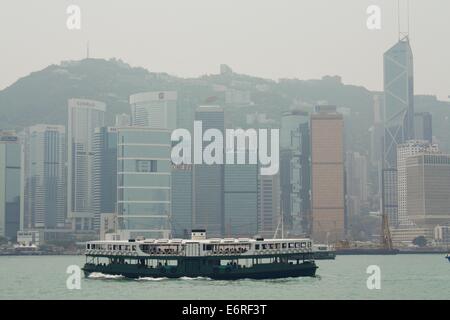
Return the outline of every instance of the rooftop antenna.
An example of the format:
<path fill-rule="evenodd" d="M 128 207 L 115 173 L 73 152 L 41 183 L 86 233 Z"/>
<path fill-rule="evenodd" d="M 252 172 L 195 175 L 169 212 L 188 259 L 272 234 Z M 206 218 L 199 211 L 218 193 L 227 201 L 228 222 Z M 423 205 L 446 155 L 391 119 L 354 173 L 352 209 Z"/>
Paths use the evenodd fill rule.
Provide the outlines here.
<path fill-rule="evenodd" d="M 404 40 L 409 38 L 410 28 L 410 4 L 409 0 L 397 0 L 398 10 L 398 31 L 399 41 Z M 403 8 L 406 12 L 406 26 L 402 26 L 402 19 L 401 19 Z M 403 28 L 407 28 L 404 31 Z M 404 6 L 401 4 L 405 4 Z"/>

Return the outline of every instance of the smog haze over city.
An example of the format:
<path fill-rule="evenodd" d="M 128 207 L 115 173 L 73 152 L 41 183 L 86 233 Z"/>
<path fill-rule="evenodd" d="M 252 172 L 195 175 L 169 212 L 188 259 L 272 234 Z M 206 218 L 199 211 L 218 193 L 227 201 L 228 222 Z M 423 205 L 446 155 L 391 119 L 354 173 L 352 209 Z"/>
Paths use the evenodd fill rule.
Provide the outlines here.
<path fill-rule="evenodd" d="M 73 60 L 85 58 L 86 42 L 90 40 L 92 56 L 98 58 L 120 58 L 134 66 L 139 66 L 155 72 L 165 72 L 182 77 L 195 77 L 216 72 L 218 63 L 227 63 L 241 73 L 273 79 L 283 78 L 316 79 L 326 75 L 341 75 L 345 83 L 364 86 L 370 90 L 382 91 L 382 54 L 398 37 L 397 1 L 386 0 L 306 1 L 284 0 L 280 1 L 264 0 L 235 1 L 181 0 L 136 0 L 131 7 L 126 1 L 80 0 L 75 2 L 83 9 L 81 29 L 73 33 L 65 27 L 67 17 L 66 8 L 73 2 L 67 1 L 49 0 L 37 2 L 4 0 L 2 6 L 0 28 L 5 47 L 2 53 L 0 88 L 5 88 L 27 74 L 63 60 Z M 441 98 L 447 98 L 450 93 L 446 71 L 450 69 L 450 45 L 446 39 L 450 25 L 448 18 L 450 3 L 445 0 L 433 0 L 432 5 L 426 1 L 414 1 L 410 7 L 410 32 L 413 39 L 417 93 L 437 95 Z M 371 5 L 377 5 L 382 9 L 381 29 L 375 31 L 366 29 L 366 9 Z M 402 28 L 406 25 L 406 19 L 404 15 L 401 19 Z M 20 64 L 9 63 L 18 59 L 22 60 Z"/>

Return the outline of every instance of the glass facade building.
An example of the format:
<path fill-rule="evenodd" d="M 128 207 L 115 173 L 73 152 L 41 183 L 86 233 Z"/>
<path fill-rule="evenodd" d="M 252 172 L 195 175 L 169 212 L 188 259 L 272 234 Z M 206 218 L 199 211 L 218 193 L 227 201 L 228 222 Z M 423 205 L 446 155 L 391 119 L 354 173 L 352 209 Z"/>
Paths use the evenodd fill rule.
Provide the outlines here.
<path fill-rule="evenodd" d="M 407 36 L 400 40 L 384 54 L 384 129 L 383 152 L 382 175 L 381 179 L 382 185 L 382 212 L 387 214 L 390 225 L 396 226 L 398 222 L 398 203 L 390 201 L 398 198 L 397 191 L 397 182 L 391 178 L 398 175 L 394 172 L 397 167 L 397 145 L 414 138 L 414 90 L 413 57 L 409 39 Z"/>
<path fill-rule="evenodd" d="M 399 41 L 384 54 L 384 125 L 385 129 L 384 144 L 384 168 L 396 168 L 396 163 L 397 145 L 405 141 L 414 139 L 414 88 L 413 65 L 413 56 L 408 37 Z"/>
<path fill-rule="evenodd" d="M 224 167 L 224 210 L 225 236 L 230 237 L 251 237 L 257 234 L 258 230 L 258 165 L 248 164 L 226 164 Z"/>
<path fill-rule="evenodd" d="M 17 233 L 22 227 L 21 222 L 23 219 L 23 192 L 22 177 L 23 179 L 22 148 L 18 137 L 15 133 L 9 132 L 0 132 L 0 236 L 14 241 L 17 237 Z"/>
<path fill-rule="evenodd" d="M 215 237 L 221 237 L 224 233 L 224 166 L 220 164 L 195 164 L 193 174 L 194 178 L 193 185 L 193 228 L 207 229 L 208 235 Z M 218 129 L 224 136 L 224 111 L 222 107 L 216 106 L 201 106 L 196 109 L 195 118 L 196 121 L 202 121 L 203 132 L 211 128 Z M 209 143 L 203 142 L 202 151 Z"/>
<path fill-rule="evenodd" d="M 49 125 L 42 124 L 29 127 L 25 131 L 24 145 L 25 197 L 24 228 L 42 228 L 51 229 L 65 226 L 66 212 L 66 141 L 65 126 Z"/>
<path fill-rule="evenodd" d="M 171 151 L 170 130 L 141 127 L 127 127 L 125 128 L 117 128 L 117 139 L 118 143 L 117 152 L 117 193 L 118 215 L 118 228 L 122 238 L 132 238 L 139 237 L 156 238 L 169 237 L 171 229 L 170 225 L 171 207 L 171 164 L 170 155 Z"/>
<path fill-rule="evenodd" d="M 274 238 L 277 226 L 280 221 L 280 189 L 279 174 L 274 175 L 259 175 L 258 180 L 258 234 L 264 237 Z"/>
<path fill-rule="evenodd" d="M 172 204 L 172 217 L 171 221 L 172 233 L 172 237 L 179 238 L 190 238 L 190 234 L 192 227 L 192 165 L 186 165 L 177 165 L 172 167 L 172 196 L 171 200 Z"/>
<path fill-rule="evenodd" d="M 310 213 L 311 209 L 310 198 L 310 177 L 311 173 L 310 164 L 310 158 L 311 154 L 310 147 L 309 120 L 309 114 L 302 111 L 296 110 L 283 113 L 281 122 L 280 153 L 280 171 L 281 199 L 285 225 L 292 229 L 302 233 L 309 233 L 310 227 Z"/>
<path fill-rule="evenodd" d="M 70 99 L 68 103 L 68 204 L 68 216 L 72 221 L 72 228 L 75 230 L 93 230 L 95 217 L 94 200 L 94 183 L 93 179 L 94 159 L 95 154 L 94 145 L 95 128 L 104 126 L 106 106 L 104 103 L 92 100 L 74 99 Z"/>
<path fill-rule="evenodd" d="M 94 194 L 94 212 L 95 214 L 94 225 L 95 230 L 99 228 L 99 219 L 101 213 L 116 213 L 117 191 L 117 129 L 114 127 L 100 127 L 95 129 L 94 140 L 94 161 L 93 172 Z"/>

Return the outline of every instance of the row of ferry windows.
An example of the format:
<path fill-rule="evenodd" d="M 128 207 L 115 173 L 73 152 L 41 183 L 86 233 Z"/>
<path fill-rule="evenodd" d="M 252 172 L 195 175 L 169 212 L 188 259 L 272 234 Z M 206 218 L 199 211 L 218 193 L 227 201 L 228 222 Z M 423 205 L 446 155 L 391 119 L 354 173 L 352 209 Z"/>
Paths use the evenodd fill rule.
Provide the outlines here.
<path fill-rule="evenodd" d="M 287 249 L 304 248 L 311 247 L 311 242 L 295 242 L 291 243 L 275 243 L 259 244 L 255 244 L 255 250 L 278 249 Z M 245 249 L 249 249 L 249 247 L 241 245 L 237 245 L 223 244 L 218 245 L 206 244 L 207 245 L 203 245 L 203 250 L 229 249 L 238 247 L 242 247 Z"/>
<path fill-rule="evenodd" d="M 136 251 L 136 247 L 133 245 L 122 245 L 102 244 L 87 244 L 87 249 L 105 250 L 109 250 L 128 251 Z"/>
<path fill-rule="evenodd" d="M 309 242 L 296 242 L 294 243 L 277 243 L 259 244 L 255 244 L 255 250 L 278 249 L 289 249 L 302 248 L 311 247 L 311 243 Z"/>
<path fill-rule="evenodd" d="M 259 244 L 255 244 L 255 250 L 278 249 L 287 249 L 304 248 L 311 247 L 311 242 L 296 242 L 294 243 L 275 243 Z M 107 250 L 132 251 L 136 251 L 136 247 L 133 245 L 123 245 L 101 244 L 87 244 L 87 249 Z M 215 250 L 224 248 L 229 247 L 240 247 L 244 249 L 249 249 L 248 246 L 238 245 L 218 245 L 218 248 L 211 244 L 203 245 L 203 250 Z M 151 247 L 147 245 L 143 245 L 143 251 L 148 251 Z"/>

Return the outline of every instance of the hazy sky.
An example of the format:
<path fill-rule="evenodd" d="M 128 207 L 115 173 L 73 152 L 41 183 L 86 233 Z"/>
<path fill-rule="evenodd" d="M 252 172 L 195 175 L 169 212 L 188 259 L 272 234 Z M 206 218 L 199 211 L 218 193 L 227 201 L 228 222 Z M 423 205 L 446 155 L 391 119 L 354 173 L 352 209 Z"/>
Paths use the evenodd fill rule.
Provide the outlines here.
<path fill-rule="evenodd" d="M 120 58 L 132 65 L 185 77 L 198 76 L 204 74 L 218 73 L 220 63 L 228 63 L 236 72 L 275 79 L 296 77 L 302 79 L 320 78 L 324 75 L 340 75 L 345 83 L 362 85 L 372 90 L 382 90 L 382 53 L 397 41 L 397 0 L 126 0 L 0 0 L 0 90 L 10 85 L 19 78 L 63 60 L 79 59 L 86 57 L 86 41 L 91 43 L 91 58 Z M 415 62 L 415 86 L 417 94 L 434 94 L 446 99 L 450 92 L 450 0 L 413 0 L 411 4 L 411 41 Z M 368 5 L 380 5 L 382 12 L 382 30 L 368 30 L 366 26 Z M 66 26 L 67 8 L 71 3 L 81 7 L 81 30 L 69 31 Z"/>

